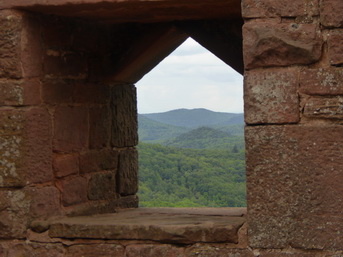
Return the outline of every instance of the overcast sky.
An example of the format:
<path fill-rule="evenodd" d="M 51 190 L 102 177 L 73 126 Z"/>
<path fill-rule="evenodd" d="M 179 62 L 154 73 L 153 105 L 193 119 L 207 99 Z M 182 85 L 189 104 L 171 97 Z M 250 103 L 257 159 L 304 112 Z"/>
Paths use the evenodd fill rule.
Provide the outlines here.
<path fill-rule="evenodd" d="M 138 113 L 148 113 L 163 112 L 175 109 L 184 108 L 190 109 L 197 108 L 205 108 L 213 111 L 239 113 L 243 113 L 243 77 L 211 53 L 205 49 L 192 39 L 189 38 L 177 49 L 137 83 L 138 109 Z"/>

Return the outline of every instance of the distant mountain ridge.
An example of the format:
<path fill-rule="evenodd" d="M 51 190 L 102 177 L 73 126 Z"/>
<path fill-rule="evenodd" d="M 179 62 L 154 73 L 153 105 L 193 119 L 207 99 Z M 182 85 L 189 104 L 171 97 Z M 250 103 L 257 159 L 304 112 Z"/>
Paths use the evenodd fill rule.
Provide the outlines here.
<path fill-rule="evenodd" d="M 140 114 L 152 120 L 163 123 L 171 125 L 189 128 L 196 128 L 201 126 L 230 125 L 244 124 L 244 118 L 242 113 L 238 114 L 234 113 L 218 112 L 211 111 L 203 108 L 199 108 L 195 109 L 180 109 L 172 110 L 167 112 L 146 114 Z"/>
<path fill-rule="evenodd" d="M 155 143 L 184 148 L 231 148 L 234 144 L 242 146 L 244 142 L 243 136 L 244 134 L 244 118 L 243 114 L 228 113 L 220 112 L 215 112 L 205 109 L 179 109 L 161 113 L 139 114 L 138 118 L 139 130 L 139 139 L 143 142 Z"/>

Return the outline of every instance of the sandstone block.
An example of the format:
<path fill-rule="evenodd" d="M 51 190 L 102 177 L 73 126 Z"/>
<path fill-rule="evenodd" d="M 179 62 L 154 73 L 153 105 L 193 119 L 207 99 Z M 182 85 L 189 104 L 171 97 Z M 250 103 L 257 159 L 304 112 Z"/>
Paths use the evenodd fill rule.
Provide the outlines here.
<path fill-rule="evenodd" d="M 23 20 L 20 14 L 14 11 L 1 10 L 0 15 L 0 21 L 1 25 L 0 32 L 0 78 L 18 78 L 22 77 L 22 73 L 20 60 L 21 44 L 21 35 Z"/>
<path fill-rule="evenodd" d="M 343 119 L 343 97 L 339 96 L 337 97 L 322 97 L 318 98 L 312 97 L 307 100 L 304 107 L 304 115 L 308 117 L 315 118 L 336 119 Z"/>
<path fill-rule="evenodd" d="M 27 229 L 29 216 L 30 196 L 26 190 L 16 190 L 0 191 L 0 226 L 1 230 L 0 237 L 2 239 L 8 239 L 15 238 L 17 239 L 25 237 Z"/>
<path fill-rule="evenodd" d="M 115 244 L 109 244 L 105 243 L 107 244 L 92 244 L 76 245 L 68 247 L 66 255 L 66 257 L 92 257 L 97 256 L 102 257 L 125 256 L 124 251 L 125 248 L 123 246 Z"/>
<path fill-rule="evenodd" d="M 318 26 L 315 24 L 279 23 L 272 21 L 255 21 L 244 24 L 243 28 L 243 48 L 245 68 L 250 69 L 261 67 L 280 66 L 286 66 L 298 64 L 310 64 L 319 60 L 321 56 L 322 40 L 320 35 Z"/>
<path fill-rule="evenodd" d="M 50 115 L 47 109 L 43 108 L 32 108 L 26 112 L 25 117 L 25 121 L 24 136 L 25 140 L 24 147 L 25 151 L 23 155 L 25 162 L 22 168 L 27 170 L 27 183 L 42 183 L 52 181 L 53 177 L 52 162 L 52 146 L 51 142 L 52 134 L 52 120 Z"/>
<path fill-rule="evenodd" d="M 62 193 L 62 202 L 63 206 L 69 206 L 82 203 L 88 201 L 87 196 L 88 182 L 86 178 L 82 177 L 73 177 L 75 178 L 66 179 L 59 181 L 59 186 Z"/>
<path fill-rule="evenodd" d="M 74 85 L 72 81 L 71 80 L 53 79 L 46 79 L 42 81 L 42 98 L 45 103 L 51 104 L 72 103 L 73 101 L 73 95 Z"/>
<path fill-rule="evenodd" d="M 0 165 L 1 169 L 0 180 L 0 185 L 9 187 L 18 186 L 23 186 L 29 183 L 42 183 L 52 180 L 51 157 L 51 121 L 50 116 L 46 109 L 41 108 L 21 109 L 8 108 L 1 111 L 0 118 L 1 123 L 0 128 L 0 152 L 1 156 Z"/>
<path fill-rule="evenodd" d="M 9 246 L 8 253 L 8 257 L 40 257 L 64 257 L 64 250 L 62 244 L 32 243 L 17 243 Z"/>
<path fill-rule="evenodd" d="M 183 248 L 177 247 L 171 245 L 163 244 L 138 244 L 136 245 L 130 245 L 126 247 L 126 256 L 129 257 L 143 256 L 158 257 L 162 256 L 167 257 L 181 257 L 185 256 Z"/>
<path fill-rule="evenodd" d="M 0 92 L 2 92 L 0 95 L 0 105 L 12 105 L 10 106 L 31 105 L 40 104 L 40 83 L 36 80 L 27 80 L 23 81 L 12 80 L 0 81 Z"/>
<path fill-rule="evenodd" d="M 318 69 L 304 69 L 300 74 L 300 92 L 311 95 L 338 95 L 343 94 L 343 86 L 341 82 L 343 81 L 343 68 L 320 68 Z"/>
<path fill-rule="evenodd" d="M 29 191 L 32 197 L 30 209 L 30 216 L 36 218 L 48 218 L 53 216 L 57 216 L 61 213 L 60 204 L 60 193 L 59 191 L 56 187 L 51 186 L 40 188 L 33 188 Z"/>
<path fill-rule="evenodd" d="M 79 156 L 76 154 L 65 154 L 61 155 L 55 155 L 53 161 L 53 167 L 55 175 L 55 176 L 59 178 L 75 174 L 78 174 L 79 170 Z"/>
<path fill-rule="evenodd" d="M 103 173 L 98 173 L 92 174 L 92 175 L 89 182 L 88 197 L 91 200 L 101 200 L 113 198 L 116 196 L 116 185 L 115 172 L 107 172 Z"/>
<path fill-rule="evenodd" d="M 87 74 L 88 66 L 86 58 L 83 54 L 75 53 L 66 53 L 61 51 L 49 50 L 44 56 L 43 65 L 44 74 L 55 77 L 62 78 L 86 78 Z"/>
<path fill-rule="evenodd" d="M 302 1 L 287 1 L 289 2 L 274 0 L 242 0 L 242 16 L 245 18 L 253 18 L 276 17 L 286 17 L 309 16 L 319 15 L 319 9 L 318 0 Z"/>
<path fill-rule="evenodd" d="M 343 129 L 340 125 L 324 126 L 296 126 L 287 125 L 283 126 L 260 126 L 248 127 L 245 134 L 246 138 L 247 178 L 247 198 L 249 205 L 248 211 L 249 237 L 249 243 L 251 248 L 284 248 L 291 245 L 295 248 L 308 249 L 340 250 L 343 243 L 342 239 L 339 235 L 343 228 L 342 218 L 340 214 L 343 209 L 343 177 L 342 170 L 343 160 L 341 156 L 343 149 L 342 135 Z"/>
<path fill-rule="evenodd" d="M 277 69 L 259 70 L 246 72 L 244 92 L 245 104 L 245 119 L 246 123 L 251 124 L 276 123 L 294 123 L 299 121 L 299 103 L 297 91 L 298 87 L 298 73 L 297 69 L 291 68 L 285 69 Z"/>
<path fill-rule="evenodd" d="M 82 173 L 86 173 L 99 171 L 106 170 L 116 170 L 118 165 L 118 152 L 114 150 L 106 149 L 102 149 L 104 150 L 94 150 L 80 154 L 80 172 Z"/>
<path fill-rule="evenodd" d="M 60 17 L 56 16 L 50 16 L 47 18 L 42 19 L 42 35 L 44 43 L 48 49 L 64 49 L 69 47 L 72 45 L 74 32 L 75 28 L 75 24 L 69 19 L 64 19 Z"/>
<path fill-rule="evenodd" d="M 80 107 L 61 106 L 56 108 L 54 118 L 54 130 L 53 145 L 54 151 L 61 152 L 71 152 L 80 150 L 85 149 L 88 145 L 89 124 L 88 117 L 88 108 L 79 106 Z"/>
<path fill-rule="evenodd" d="M 73 97 L 73 101 L 77 103 L 93 103 L 104 104 L 108 104 L 110 100 L 110 86 L 102 83 L 91 83 L 83 81 L 79 81 L 81 82 L 76 82 L 74 86 Z"/>
<path fill-rule="evenodd" d="M 137 133 L 138 129 L 137 120 L 137 109 L 136 94 L 136 90 L 134 85 L 117 85 L 112 88 L 111 110 L 112 112 L 112 138 L 111 142 L 114 147 L 134 146 L 138 144 L 138 137 Z"/>
<path fill-rule="evenodd" d="M 23 24 L 23 28 L 21 36 L 21 63 L 23 72 L 23 76 L 27 78 L 37 77 L 42 75 L 42 63 L 43 49 L 41 37 L 41 21 L 33 15 L 26 15 Z"/>
<path fill-rule="evenodd" d="M 135 195 L 138 190 L 138 153 L 136 149 L 132 148 L 133 149 L 128 149 L 120 152 L 119 156 L 118 183 L 118 193 L 122 195 Z"/>
<path fill-rule="evenodd" d="M 89 111 L 90 126 L 89 145 L 91 149 L 97 149 L 105 147 L 109 145 L 110 135 L 111 121 L 110 119 L 111 117 L 109 108 L 106 106 L 102 106 L 100 107 L 91 107 Z"/>
<path fill-rule="evenodd" d="M 343 18 L 341 14 L 342 14 L 343 10 L 343 2 L 339 0 L 323 0 L 321 1 L 320 2 L 320 16 L 321 22 L 324 26 L 329 27 L 343 27 Z"/>
<path fill-rule="evenodd" d="M 339 65 L 343 64 L 343 44 L 342 46 L 343 38 L 343 30 L 339 30 L 331 33 L 330 34 L 328 38 L 328 51 L 330 63 L 332 65 Z"/>
<path fill-rule="evenodd" d="M 253 254 L 252 250 L 248 249 L 240 249 L 228 248 L 219 246 L 203 245 L 195 245 L 186 249 L 186 253 L 185 256 L 190 257 L 202 256 L 211 257 L 227 256 L 242 257 L 252 257 L 257 256 Z"/>

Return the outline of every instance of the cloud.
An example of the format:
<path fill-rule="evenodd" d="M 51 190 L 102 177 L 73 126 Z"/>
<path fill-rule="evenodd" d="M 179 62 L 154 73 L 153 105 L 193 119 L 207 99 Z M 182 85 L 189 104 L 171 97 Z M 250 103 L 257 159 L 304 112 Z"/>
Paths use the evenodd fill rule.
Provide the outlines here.
<path fill-rule="evenodd" d="M 243 82 L 242 76 L 205 49 L 192 39 L 189 39 L 176 50 L 136 84 L 138 95 L 138 109 L 139 113 L 145 113 L 162 112 L 174 109 L 183 108 L 206 108 L 214 111 L 243 113 Z"/>

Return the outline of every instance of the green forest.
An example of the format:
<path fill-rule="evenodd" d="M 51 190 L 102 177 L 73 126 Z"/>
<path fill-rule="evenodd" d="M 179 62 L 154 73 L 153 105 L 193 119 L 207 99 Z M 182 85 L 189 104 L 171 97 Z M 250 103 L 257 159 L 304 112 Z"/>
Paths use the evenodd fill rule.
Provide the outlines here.
<path fill-rule="evenodd" d="M 159 114 L 153 120 L 148 115 L 140 117 L 139 122 L 140 142 L 138 146 L 139 156 L 139 190 L 140 206 L 145 207 L 238 207 L 246 206 L 245 158 L 243 125 L 240 117 L 223 113 L 217 113 L 198 108 L 195 116 L 193 110 L 187 110 L 183 109 Z M 187 120 L 194 124 L 194 127 L 181 126 L 181 119 Z M 226 120 L 233 117 L 235 121 L 230 123 Z M 199 112 L 202 112 L 202 124 L 201 121 Z M 164 122 L 168 119 L 168 124 Z"/>

